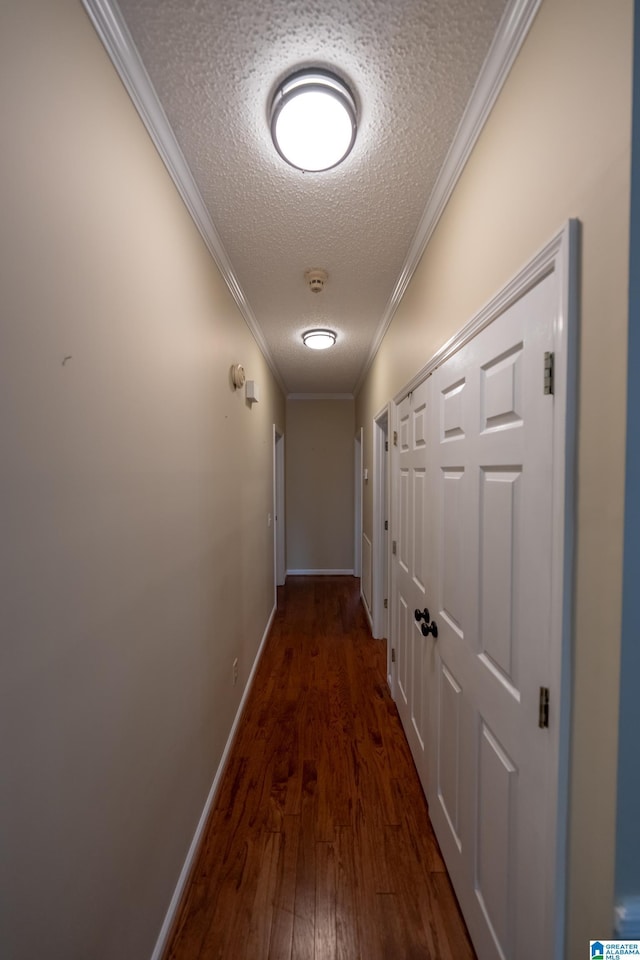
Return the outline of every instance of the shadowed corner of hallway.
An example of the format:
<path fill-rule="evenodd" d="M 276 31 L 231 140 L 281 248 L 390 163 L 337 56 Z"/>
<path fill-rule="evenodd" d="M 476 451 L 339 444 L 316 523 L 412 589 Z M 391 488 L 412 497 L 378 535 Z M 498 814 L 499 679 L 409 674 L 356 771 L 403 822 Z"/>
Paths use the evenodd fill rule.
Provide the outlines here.
<path fill-rule="evenodd" d="M 426 802 L 386 679 L 386 647 L 384 641 L 372 640 L 359 595 L 359 580 L 352 577 L 290 577 L 278 595 L 278 608 L 164 960 L 438 960 L 474 960 L 475 956 L 430 824 Z"/>

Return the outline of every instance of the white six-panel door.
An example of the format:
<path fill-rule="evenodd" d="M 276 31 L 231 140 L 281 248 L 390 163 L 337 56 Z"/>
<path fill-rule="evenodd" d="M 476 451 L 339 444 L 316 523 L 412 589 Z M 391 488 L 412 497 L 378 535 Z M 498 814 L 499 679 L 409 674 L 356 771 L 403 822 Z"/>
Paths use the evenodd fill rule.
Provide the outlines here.
<path fill-rule="evenodd" d="M 552 581 L 552 569 L 558 570 L 557 535 L 554 540 L 553 518 L 558 519 L 558 445 L 555 396 L 544 391 L 544 355 L 558 346 L 559 294 L 557 271 L 550 270 L 529 287 L 399 403 L 396 409 L 397 444 L 394 448 L 392 534 L 397 546 L 392 561 L 393 642 L 396 650 L 396 701 L 429 803 L 431 818 L 464 915 L 480 960 L 530 960 L 554 955 L 553 891 L 556 872 L 556 821 L 559 742 L 556 713 L 550 730 L 539 725 L 541 688 L 552 690 L 551 710 L 559 709 L 559 667 L 557 617 L 558 584 Z M 438 636 L 424 636 L 413 610 L 427 607 Z"/>
<path fill-rule="evenodd" d="M 431 817 L 479 955 L 484 959 L 539 957 L 543 931 L 547 928 L 544 854 L 549 842 L 547 818 L 550 765 L 556 761 L 548 731 L 539 727 L 540 688 L 550 686 L 549 617 L 551 603 L 553 398 L 543 391 L 544 352 L 552 350 L 555 294 L 553 278 L 547 277 L 434 373 L 434 510 L 436 518 L 436 594 L 432 601 L 438 631 L 431 763 L 436 777 L 429 795 Z"/>
<path fill-rule="evenodd" d="M 415 618 L 415 610 L 427 607 L 427 595 L 432 592 L 431 569 L 433 560 L 432 549 L 431 473 L 428 469 L 427 454 L 431 428 L 431 380 L 427 379 L 399 405 L 397 420 L 395 511 L 392 523 L 395 540 L 392 568 L 392 587 L 396 665 L 396 700 L 406 734 L 423 784 L 428 773 L 427 752 L 429 693 L 427 652 L 419 624 Z"/>

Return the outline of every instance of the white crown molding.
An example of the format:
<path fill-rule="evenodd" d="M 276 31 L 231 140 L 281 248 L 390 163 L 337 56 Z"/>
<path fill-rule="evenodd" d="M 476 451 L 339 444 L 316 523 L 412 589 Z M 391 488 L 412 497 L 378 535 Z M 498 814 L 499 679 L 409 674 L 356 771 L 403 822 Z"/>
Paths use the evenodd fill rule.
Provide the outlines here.
<path fill-rule="evenodd" d="M 350 401 L 354 400 L 354 394 L 350 393 L 291 393 L 287 395 L 287 400 L 301 401 L 314 400 L 327 400 Z"/>
<path fill-rule="evenodd" d="M 244 319 L 257 342 L 281 389 L 286 394 L 285 385 L 259 324 L 235 274 L 231 263 L 146 70 L 121 12 L 115 0 L 82 0 L 83 5 L 183 200 L 208 249 L 217 265 Z"/>
<path fill-rule="evenodd" d="M 358 393 L 389 326 L 469 157 L 532 24 L 542 0 L 510 0 L 506 7 L 490 49 L 440 172 L 410 247 L 402 269 L 379 324 L 370 349 L 354 388 L 354 394 Z"/>
<path fill-rule="evenodd" d="M 191 215 L 222 275 L 236 303 L 282 390 L 286 394 L 284 382 L 253 311 L 241 287 L 208 211 L 115 0 L 82 0 L 83 5 Z M 410 247 L 404 264 L 381 319 L 353 392 L 357 395 L 387 330 L 441 216 L 532 23 L 542 0 L 509 0 L 495 37 Z M 302 399 L 301 395 L 290 395 L 291 399 Z"/>

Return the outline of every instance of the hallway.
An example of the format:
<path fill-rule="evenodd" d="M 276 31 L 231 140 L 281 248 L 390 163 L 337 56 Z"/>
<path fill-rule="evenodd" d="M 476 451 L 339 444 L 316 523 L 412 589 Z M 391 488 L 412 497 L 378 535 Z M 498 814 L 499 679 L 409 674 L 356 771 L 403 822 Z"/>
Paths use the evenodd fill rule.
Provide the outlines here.
<path fill-rule="evenodd" d="M 425 800 L 385 677 L 385 643 L 372 639 L 359 596 L 359 581 L 351 577 L 290 577 L 279 593 L 278 612 L 255 679 L 167 956 L 171 960 L 314 960 L 473 960 L 473 953 L 429 820 Z"/>

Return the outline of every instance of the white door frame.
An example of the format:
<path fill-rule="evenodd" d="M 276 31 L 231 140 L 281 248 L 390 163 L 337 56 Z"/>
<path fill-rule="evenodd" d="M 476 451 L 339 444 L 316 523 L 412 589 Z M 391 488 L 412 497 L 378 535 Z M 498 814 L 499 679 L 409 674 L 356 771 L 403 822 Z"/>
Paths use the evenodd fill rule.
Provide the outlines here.
<path fill-rule="evenodd" d="M 354 439 L 354 561 L 353 568 L 355 577 L 362 578 L 362 541 L 363 519 L 363 429 L 360 428 Z"/>
<path fill-rule="evenodd" d="M 273 517 L 274 539 L 274 602 L 277 606 L 277 587 L 285 584 L 286 575 L 285 538 L 285 487 L 284 432 L 274 423 L 273 428 Z"/>
<path fill-rule="evenodd" d="M 576 418 L 577 398 L 578 275 L 579 221 L 570 219 L 566 225 L 511 282 L 434 355 L 431 359 L 394 397 L 392 412 L 394 429 L 396 425 L 397 409 L 402 400 L 449 358 L 546 275 L 555 271 L 558 277 L 558 298 L 554 337 L 554 366 L 558 374 L 554 392 L 553 513 L 552 568 L 550 572 L 552 583 L 550 619 L 553 648 L 551 661 L 552 721 L 548 734 L 556 738 L 558 763 L 549 781 L 549 876 L 556 881 L 548 886 L 548 914 L 550 918 L 553 960 L 564 958 L 566 906 L 565 902 L 569 790 L 570 739 L 574 576 Z M 398 491 L 393 488 L 392 536 L 397 523 L 396 506 Z M 397 623 L 395 614 L 391 619 L 394 646 Z"/>
<path fill-rule="evenodd" d="M 389 455 L 385 446 L 388 442 L 390 418 L 390 404 L 387 404 L 373 419 L 373 516 L 372 539 L 372 602 L 373 636 L 377 638 L 389 638 L 389 609 L 384 607 L 384 599 L 390 600 L 389 583 L 389 531 L 384 530 L 385 521 L 389 521 L 389 476 L 388 467 Z"/>

